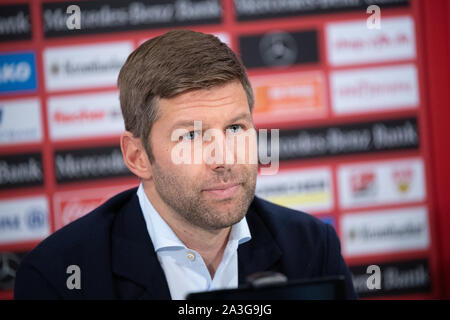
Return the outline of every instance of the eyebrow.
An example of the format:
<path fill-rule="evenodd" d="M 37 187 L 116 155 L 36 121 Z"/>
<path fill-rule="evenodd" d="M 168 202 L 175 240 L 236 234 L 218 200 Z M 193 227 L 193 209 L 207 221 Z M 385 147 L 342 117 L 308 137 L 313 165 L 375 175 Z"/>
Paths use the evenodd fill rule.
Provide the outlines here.
<path fill-rule="evenodd" d="M 252 122 L 251 115 L 248 113 L 241 113 L 237 115 L 229 120 L 230 125 L 231 124 L 239 120 L 246 120 L 250 122 Z M 175 122 L 171 127 L 171 129 L 173 129 L 177 127 L 186 127 L 193 126 L 195 120 L 182 120 Z"/>
<path fill-rule="evenodd" d="M 250 114 L 248 113 L 241 113 L 239 114 L 230 120 L 230 123 L 237 122 L 235 121 L 242 120 L 246 120 L 252 122 L 252 119 Z"/>

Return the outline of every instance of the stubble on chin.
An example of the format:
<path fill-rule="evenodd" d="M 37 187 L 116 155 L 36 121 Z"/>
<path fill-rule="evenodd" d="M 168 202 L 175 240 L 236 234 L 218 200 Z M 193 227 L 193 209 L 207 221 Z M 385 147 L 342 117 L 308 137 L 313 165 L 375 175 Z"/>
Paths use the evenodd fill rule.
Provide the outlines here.
<path fill-rule="evenodd" d="M 179 218 L 192 225 L 207 230 L 217 230 L 229 227 L 239 222 L 245 215 L 254 197 L 256 181 L 256 168 L 249 167 L 244 171 L 236 172 L 235 179 L 231 173 L 227 181 L 237 181 L 241 182 L 239 193 L 228 199 L 215 199 L 207 195 L 203 192 L 204 186 L 196 181 L 189 181 L 185 178 L 171 172 L 164 172 L 157 164 L 153 166 L 153 177 L 156 190 L 161 198 L 174 214 Z"/>

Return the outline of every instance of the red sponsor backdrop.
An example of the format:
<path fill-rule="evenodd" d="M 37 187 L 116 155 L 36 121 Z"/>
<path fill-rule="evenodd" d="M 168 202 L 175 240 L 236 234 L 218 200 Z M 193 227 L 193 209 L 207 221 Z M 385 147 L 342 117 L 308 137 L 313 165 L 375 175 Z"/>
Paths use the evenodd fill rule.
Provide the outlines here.
<path fill-rule="evenodd" d="M 450 178 L 448 142 L 449 96 L 449 1 L 406 1 L 381 9 L 381 29 L 374 31 L 365 26 L 368 15 L 364 7 L 336 12 L 317 12 L 283 14 L 276 10 L 274 15 L 253 17 L 246 1 L 223 0 L 220 21 L 187 23 L 188 28 L 222 36 L 246 63 L 256 96 L 255 123 L 260 128 L 276 128 L 283 132 L 299 130 L 311 145 L 302 147 L 305 154 L 280 161 L 280 170 L 326 168 L 332 171 L 331 186 L 312 192 L 307 183 L 290 194 L 289 201 L 308 204 L 331 197 L 331 211 L 311 212 L 333 224 L 341 238 L 344 256 L 356 278 L 358 267 L 379 263 L 387 269 L 385 288 L 377 293 L 359 292 L 366 298 L 450 298 L 450 225 L 448 191 Z M 117 115 L 117 105 L 111 103 L 102 110 L 90 110 L 94 101 L 83 106 L 85 94 L 115 93 L 116 86 L 108 79 L 108 67 L 114 72 L 116 56 L 104 56 L 95 49 L 84 49 L 87 55 L 114 62 L 103 68 L 98 67 L 98 78 L 86 71 L 86 84 L 93 79 L 93 86 L 76 83 L 77 72 L 72 64 L 73 76 L 58 81 L 58 77 L 69 69 L 45 59 L 45 55 L 54 48 L 67 48 L 61 57 L 75 51 L 72 46 L 124 43 L 125 53 L 128 42 L 134 48 L 145 40 L 170 30 L 173 26 L 163 25 L 131 31 L 97 32 L 86 34 L 52 36 L 43 5 L 53 1 L 0 1 L 3 5 L 24 4 L 29 6 L 31 36 L 26 40 L 0 41 L 0 53 L 34 52 L 37 85 L 32 90 L 10 90 L 15 79 L 6 77 L 11 62 L 1 55 L 0 99 L 3 121 L 11 102 L 31 98 L 39 101 L 42 138 L 36 142 L 0 140 L 0 153 L 3 170 L 14 170 L 20 161 L 9 156 L 40 153 L 42 157 L 42 182 L 34 186 L 19 183 L 19 179 L 6 174 L 1 179 L 6 182 L 0 191 L 0 232 L 17 236 L 13 242 L 0 235 L 1 264 L 14 265 L 6 252 L 19 253 L 32 249 L 40 240 L 20 240 L 20 234 L 32 233 L 41 220 L 39 214 L 27 214 L 27 227 L 23 231 L 13 215 L 10 204 L 32 196 L 46 197 L 48 204 L 48 220 L 51 233 L 94 208 L 114 194 L 137 184 L 137 179 L 124 174 L 113 148 L 102 148 L 118 145 L 118 129 L 107 129 L 110 119 L 98 115 Z M 330 152 L 313 155 L 314 133 L 325 131 Z M 0 298 L 11 298 L 13 277 L 0 273 Z M 79 106 L 51 107 L 51 99 L 73 96 L 80 99 Z M 418 159 L 424 169 L 404 168 L 391 169 L 397 160 Z M 352 171 L 348 179 L 340 177 L 341 167 L 357 167 L 366 164 L 370 170 Z M 407 215 L 416 208 L 426 208 L 426 222 Z M 27 131 L 24 114 L 11 120 Z M 19 34 L 8 26 L 6 17 L 0 33 Z M 364 133 L 379 145 L 364 148 Z M 400 120 L 406 123 L 385 129 L 389 120 Z M 111 173 L 101 166 L 102 161 L 117 169 Z M 202 4 L 214 11 L 213 0 Z M 394 193 L 385 195 L 382 191 L 391 186 Z M 76 162 L 77 156 L 85 157 L 84 165 Z M 56 121 L 64 115 L 66 111 L 64 126 Z M 92 171 L 92 175 L 80 176 L 82 170 Z M 394 217 L 393 221 L 383 220 L 385 214 Z M 63 15 L 67 5 L 61 4 Z"/>

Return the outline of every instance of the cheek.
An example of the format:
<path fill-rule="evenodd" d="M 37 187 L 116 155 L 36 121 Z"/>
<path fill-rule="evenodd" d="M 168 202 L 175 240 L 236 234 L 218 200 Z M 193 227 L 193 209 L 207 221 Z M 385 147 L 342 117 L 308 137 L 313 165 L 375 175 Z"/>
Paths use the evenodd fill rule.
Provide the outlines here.
<path fill-rule="evenodd" d="M 178 165 L 173 165 L 174 171 L 175 172 L 176 172 L 180 179 L 181 179 L 185 180 L 187 185 L 193 185 L 200 186 L 202 181 L 202 175 L 201 166 L 199 165 L 191 165 L 182 164 Z"/>
<path fill-rule="evenodd" d="M 160 158 L 159 165 L 159 174 L 169 178 L 165 180 L 175 184 L 176 183 L 175 189 L 181 189 L 184 193 L 188 193 L 191 191 L 197 190 L 201 187 L 202 183 L 202 176 L 199 164 L 197 165 L 176 164 L 171 160 L 170 153 L 168 157 L 167 154 L 164 158 Z"/>
<path fill-rule="evenodd" d="M 160 144 L 155 144 L 152 149 L 153 153 L 153 156 L 155 160 L 158 164 L 165 172 L 169 172 L 169 173 L 173 170 L 172 167 L 176 167 L 175 163 L 172 161 L 171 156 L 171 147 L 169 143 L 158 143 Z"/>
<path fill-rule="evenodd" d="M 201 165 L 191 164 L 187 164 L 181 163 L 177 164 L 177 162 L 172 159 L 172 155 L 173 149 L 175 145 L 173 142 L 167 142 L 163 143 L 162 142 L 158 143 L 155 143 L 153 149 L 153 155 L 159 169 L 157 174 L 165 176 L 171 180 L 169 181 L 176 181 L 178 185 L 187 187 L 194 189 L 192 186 L 201 185 Z"/>

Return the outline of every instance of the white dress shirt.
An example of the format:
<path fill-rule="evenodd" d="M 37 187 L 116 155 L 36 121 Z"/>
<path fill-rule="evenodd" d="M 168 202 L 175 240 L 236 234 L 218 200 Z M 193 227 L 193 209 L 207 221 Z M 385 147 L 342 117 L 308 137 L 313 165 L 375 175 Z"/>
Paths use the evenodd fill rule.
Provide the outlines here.
<path fill-rule="evenodd" d="M 158 258 L 166 277 L 171 296 L 173 300 L 180 300 L 185 299 L 187 294 L 192 292 L 216 290 L 227 288 L 236 288 L 238 285 L 238 258 L 237 251 L 239 244 L 249 241 L 251 237 L 248 225 L 245 217 L 239 222 L 232 226 L 227 245 L 224 251 L 223 258 L 212 279 L 206 265 L 199 253 L 186 247 L 169 226 L 161 217 L 152 205 L 145 193 L 142 184 L 140 184 L 137 193 L 148 231 Z"/>

